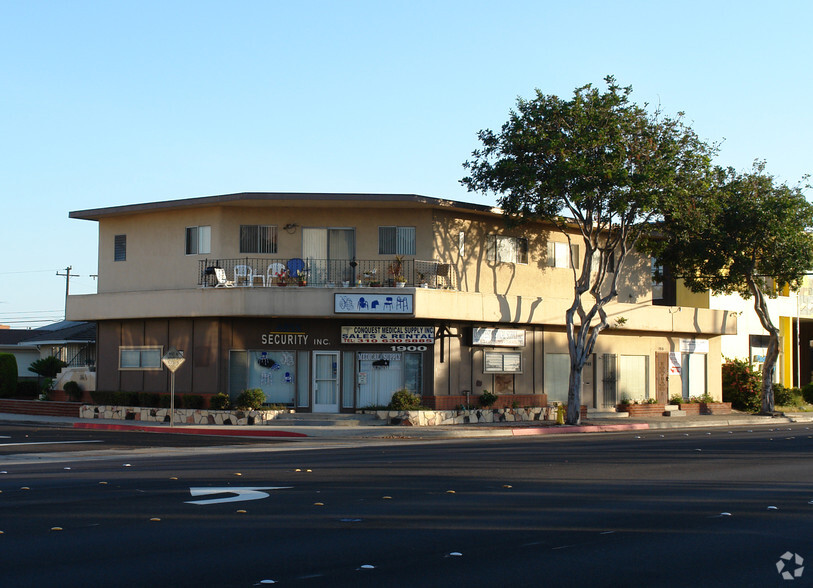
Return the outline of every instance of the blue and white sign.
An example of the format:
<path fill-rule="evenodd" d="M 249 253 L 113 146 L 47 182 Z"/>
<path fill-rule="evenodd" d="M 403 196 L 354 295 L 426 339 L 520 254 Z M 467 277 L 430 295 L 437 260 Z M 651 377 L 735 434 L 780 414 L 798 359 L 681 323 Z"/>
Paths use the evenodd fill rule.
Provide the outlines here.
<path fill-rule="evenodd" d="M 334 313 L 367 314 L 413 314 L 413 294 L 374 293 L 352 294 L 338 293 L 334 294 Z"/>

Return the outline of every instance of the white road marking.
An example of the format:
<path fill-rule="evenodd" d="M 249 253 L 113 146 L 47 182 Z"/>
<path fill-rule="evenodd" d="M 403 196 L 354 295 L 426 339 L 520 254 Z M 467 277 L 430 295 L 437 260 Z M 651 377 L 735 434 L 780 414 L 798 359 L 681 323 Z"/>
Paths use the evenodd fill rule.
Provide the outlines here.
<path fill-rule="evenodd" d="M 185 501 L 185 503 L 192 504 L 204 505 L 238 501 L 244 501 L 261 499 L 269 497 L 269 494 L 263 490 L 289 489 L 293 487 L 190 487 L 190 492 L 192 496 L 229 493 L 235 496 L 194 501 Z"/>
<path fill-rule="evenodd" d="M 4 443 L 0 444 L 0 447 L 15 446 L 40 445 L 67 444 L 99 443 L 104 442 L 101 440 L 89 440 L 85 441 L 81 441 L 43 442 L 33 442 L 11 443 Z"/>

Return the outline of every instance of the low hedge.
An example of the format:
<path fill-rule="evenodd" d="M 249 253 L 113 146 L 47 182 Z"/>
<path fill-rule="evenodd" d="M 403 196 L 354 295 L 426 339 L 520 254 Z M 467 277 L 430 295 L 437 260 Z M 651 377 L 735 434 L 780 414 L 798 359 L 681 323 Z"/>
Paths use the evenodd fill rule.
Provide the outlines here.
<path fill-rule="evenodd" d="M 139 392 L 105 391 L 96 390 L 89 393 L 94 403 L 100 405 L 127 406 L 153 408 L 169 408 L 171 403 L 171 395 L 152 392 Z M 203 395 L 195 394 L 175 394 L 175 408 L 204 409 L 207 401 Z"/>

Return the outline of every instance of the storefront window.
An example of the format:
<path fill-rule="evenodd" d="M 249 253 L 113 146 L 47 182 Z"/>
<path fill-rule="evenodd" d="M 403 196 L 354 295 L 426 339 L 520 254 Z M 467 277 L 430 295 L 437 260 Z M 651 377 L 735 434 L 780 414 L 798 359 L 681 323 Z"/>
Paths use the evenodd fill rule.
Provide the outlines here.
<path fill-rule="evenodd" d="M 422 367 L 423 359 L 421 354 L 417 353 L 405 353 L 404 376 L 404 388 L 415 394 L 422 395 L 422 391 L 423 371 Z"/>
<path fill-rule="evenodd" d="M 289 405 L 294 403 L 297 379 L 295 353 L 290 351 L 232 351 L 230 355 L 230 396 L 233 400 L 244 389 L 260 389 L 264 392 L 267 404 L 282 404 Z"/>

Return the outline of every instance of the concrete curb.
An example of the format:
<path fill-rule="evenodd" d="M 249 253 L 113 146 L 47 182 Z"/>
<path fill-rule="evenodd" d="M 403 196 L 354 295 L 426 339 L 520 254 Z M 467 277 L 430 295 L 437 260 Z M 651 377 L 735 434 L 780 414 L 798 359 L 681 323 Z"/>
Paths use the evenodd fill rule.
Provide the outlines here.
<path fill-rule="evenodd" d="M 152 426 L 74 422 L 72 428 L 79 429 L 108 430 L 119 431 L 132 431 L 158 433 L 166 433 L 200 435 L 252 437 L 278 437 L 305 438 L 310 436 L 303 433 L 289 431 L 245 428 L 233 429 L 189 427 L 181 426 L 176 427 L 162 426 Z"/>

